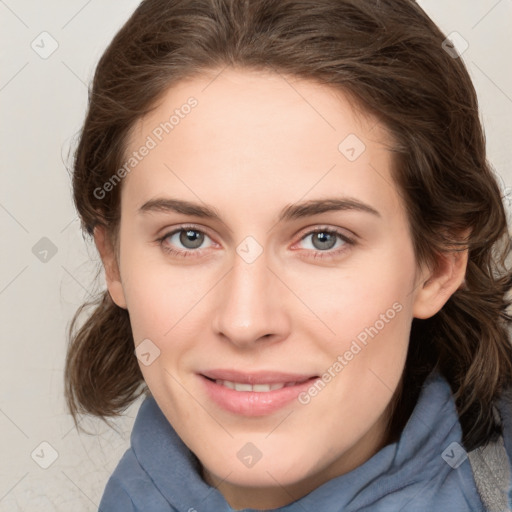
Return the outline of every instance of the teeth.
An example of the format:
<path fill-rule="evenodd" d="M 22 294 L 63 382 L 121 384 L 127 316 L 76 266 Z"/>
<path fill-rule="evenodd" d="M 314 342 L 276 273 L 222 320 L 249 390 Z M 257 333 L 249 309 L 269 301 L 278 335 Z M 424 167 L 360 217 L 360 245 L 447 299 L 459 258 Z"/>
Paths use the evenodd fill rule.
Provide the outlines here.
<path fill-rule="evenodd" d="M 237 391 L 252 391 L 252 385 L 248 384 L 236 383 L 234 383 L 234 389 Z"/>
<path fill-rule="evenodd" d="M 253 385 L 245 383 L 238 383 L 230 381 L 224 380 L 216 380 L 216 384 L 238 391 L 252 392 L 267 392 L 280 389 L 286 386 L 286 387 L 296 384 L 294 383 L 257 384 Z"/>

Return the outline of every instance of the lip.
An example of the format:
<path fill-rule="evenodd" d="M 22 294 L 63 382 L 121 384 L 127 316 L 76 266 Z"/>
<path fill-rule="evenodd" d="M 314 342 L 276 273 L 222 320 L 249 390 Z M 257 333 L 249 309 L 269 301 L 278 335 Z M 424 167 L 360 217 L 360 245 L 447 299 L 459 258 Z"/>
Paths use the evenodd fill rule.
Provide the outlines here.
<path fill-rule="evenodd" d="M 310 387 L 313 382 L 320 377 L 309 374 L 295 374 L 271 371 L 261 371 L 249 373 L 230 370 L 218 369 L 220 370 L 210 370 L 202 372 L 198 375 L 202 382 L 208 395 L 218 406 L 227 411 L 238 415 L 249 416 L 262 416 L 272 414 L 297 398 L 300 393 Z M 223 380 L 252 385 L 258 384 L 297 383 L 293 385 L 289 385 L 280 389 L 265 392 L 245 391 L 237 391 L 216 383 L 215 380 Z"/>
<path fill-rule="evenodd" d="M 253 385 L 256 384 L 270 384 L 281 383 L 300 382 L 316 376 L 311 374 L 295 374 L 276 371 L 266 371 L 244 372 L 228 369 L 214 369 L 201 372 L 202 375 L 213 380 L 225 380 Z"/>

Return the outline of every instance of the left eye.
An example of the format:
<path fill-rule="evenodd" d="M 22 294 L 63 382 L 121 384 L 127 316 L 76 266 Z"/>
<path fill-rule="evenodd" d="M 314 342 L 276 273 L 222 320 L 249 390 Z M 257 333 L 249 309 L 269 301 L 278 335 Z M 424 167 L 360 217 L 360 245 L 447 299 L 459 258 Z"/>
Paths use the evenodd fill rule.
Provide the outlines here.
<path fill-rule="evenodd" d="M 350 242 L 345 237 L 336 231 L 324 230 L 319 230 L 307 234 L 301 240 L 306 243 L 304 248 L 314 250 L 325 251 L 341 247 Z"/>

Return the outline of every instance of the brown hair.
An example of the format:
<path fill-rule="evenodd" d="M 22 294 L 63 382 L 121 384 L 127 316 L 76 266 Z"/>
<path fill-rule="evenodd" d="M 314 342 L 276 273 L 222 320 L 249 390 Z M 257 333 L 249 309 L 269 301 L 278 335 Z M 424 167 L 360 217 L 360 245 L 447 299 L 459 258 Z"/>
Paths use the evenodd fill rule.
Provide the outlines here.
<path fill-rule="evenodd" d="M 97 66 L 89 99 L 89 108 L 74 159 L 73 181 L 74 199 L 84 230 L 91 236 L 96 225 L 105 225 L 114 242 L 119 226 L 121 185 L 99 199 L 95 193 L 121 167 L 129 130 L 140 117 L 152 109 L 167 89 L 182 79 L 229 66 L 291 75 L 331 86 L 357 99 L 363 110 L 379 118 L 394 139 L 394 177 L 407 210 L 417 261 L 435 264 L 436 256 L 446 251 L 468 249 L 469 259 L 464 286 L 457 290 L 438 314 L 427 320 L 413 319 L 408 357 L 390 429 L 399 434 L 415 402 L 425 376 L 437 366 L 449 382 L 454 393 L 467 449 L 483 444 L 500 430 L 492 413 L 492 403 L 512 380 L 512 350 L 508 334 L 507 293 L 512 285 L 512 275 L 504 263 L 510 249 L 507 222 L 500 191 L 486 158 L 485 141 L 479 117 L 476 93 L 461 58 L 454 58 L 441 46 L 446 37 L 413 0 L 144 0 L 111 42 Z M 128 313 L 114 304 L 107 291 L 92 306 L 92 314 L 79 329 L 76 325 L 83 306 L 72 319 L 65 375 L 67 400 L 72 414 L 86 412 L 104 417 L 122 412 L 143 389 L 143 379 L 136 359 Z M 468 229 L 470 233 L 466 240 L 460 235 Z"/>

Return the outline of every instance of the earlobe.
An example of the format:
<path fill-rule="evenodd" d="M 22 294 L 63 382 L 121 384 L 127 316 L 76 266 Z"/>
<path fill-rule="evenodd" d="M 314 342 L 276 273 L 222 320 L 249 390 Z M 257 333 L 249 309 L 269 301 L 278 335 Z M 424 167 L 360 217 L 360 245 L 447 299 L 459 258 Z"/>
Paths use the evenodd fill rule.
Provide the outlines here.
<path fill-rule="evenodd" d="M 94 241 L 100 255 L 105 272 L 107 287 L 113 302 L 118 306 L 125 309 L 127 308 L 122 284 L 120 276 L 120 273 L 113 246 L 107 234 L 105 227 L 100 225 L 94 228 Z"/>
<path fill-rule="evenodd" d="M 447 252 L 438 257 L 437 264 L 435 269 L 423 273 L 422 277 L 415 292 L 416 296 L 414 301 L 413 310 L 413 317 L 421 319 L 430 318 L 439 311 L 453 294 L 458 289 L 463 285 L 466 272 L 468 257 L 468 250 L 464 250 Z"/>

